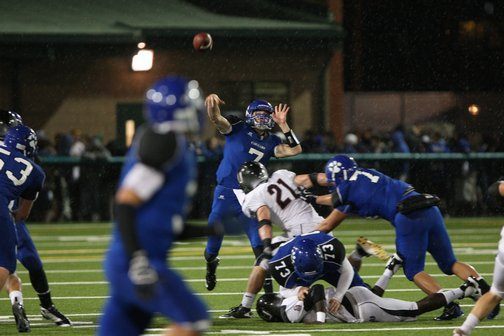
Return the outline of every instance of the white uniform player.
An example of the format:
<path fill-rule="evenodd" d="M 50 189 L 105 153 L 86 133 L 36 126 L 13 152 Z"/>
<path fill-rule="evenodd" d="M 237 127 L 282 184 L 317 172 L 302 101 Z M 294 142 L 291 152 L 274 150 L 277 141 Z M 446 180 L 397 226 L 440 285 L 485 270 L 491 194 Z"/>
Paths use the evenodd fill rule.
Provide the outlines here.
<path fill-rule="evenodd" d="M 297 193 L 298 187 L 294 180 L 296 174 L 287 170 L 278 170 L 271 175 L 267 182 L 259 185 L 245 196 L 242 201 L 242 210 L 246 216 L 253 217 L 259 208 L 266 205 L 270 210 L 271 218 L 271 222 L 279 227 L 284 232 L 283 237 L 290 239 L 295 236 L 313 231 L 323 220 L 311 205 L 300 199 Z"/>
<path fill-rule="evenodd" d="M 349 323 L 372 322 L 404 322 L 416 320 L 418 313 L 418 307 L 416 302 L 411 302 L 388 298 L 383 298 L 378 296 L 365 287 L 360 286 L 356 286 L 349 289 L 345 294 L 342 305 L 336 314 L 330 314 L 328 304 L 330 300 L 334 295 L 336 290 L 333 286 L 325 289 L 327 310 L 326 319 L 326 323 L 336 323 L 340 322 Z M 316 320 L 316 313 L 314 310 L 304 311 L 304 302 L 298 299 L 296 295 L 282 300 L 282 306 L 285 312 L 285 315 L 290 323 L 307 322 L 312 322 Z"/>

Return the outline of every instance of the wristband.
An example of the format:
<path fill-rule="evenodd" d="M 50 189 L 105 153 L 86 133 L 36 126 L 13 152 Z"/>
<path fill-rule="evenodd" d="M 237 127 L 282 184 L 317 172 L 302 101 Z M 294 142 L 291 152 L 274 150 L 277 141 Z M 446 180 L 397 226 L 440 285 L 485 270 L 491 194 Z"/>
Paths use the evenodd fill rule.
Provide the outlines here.
<path fill-rule="evenodd" d="M 318 182 L 318 173 L 311 173 L 310 175 L 309 173 L 309 178 L 313 186 L 320 186 L 320 184 Z"/>
<path fill-rule="evenodd" d="M 291 147 L 295 147 L 301 144 L 292 130 L 288 130 L 290 131 L 284 133 L 285 136 L 287 140 L 288 145 Z"/>
<path fill-rule="evenodd" d="M 271 220 L 267 219 L 263 219 L 259 221 L 259 227 L 257 228 L 260 228 L 265 225 L 273 226 L 272 225 L 272 224 Z"/>
<path fill-rule="evenodd" d="M 269 247 L 270 249 L 271 247 L 271 243 L 272 239 L 270 238 L 266 238 L 262 240 L 263 246 L 263 250 Z"/>

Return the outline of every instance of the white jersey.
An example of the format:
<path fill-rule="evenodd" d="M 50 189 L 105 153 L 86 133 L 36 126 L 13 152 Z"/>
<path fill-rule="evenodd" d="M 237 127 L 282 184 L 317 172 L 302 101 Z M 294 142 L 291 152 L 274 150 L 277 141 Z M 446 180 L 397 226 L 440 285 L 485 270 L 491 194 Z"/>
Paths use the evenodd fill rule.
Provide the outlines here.
<path fill-rule="evenodd" d="M 498 253 L 495 259 L 494 271 L 493 276 L 493 282 L 491 287 L 491 291 L 495 294 L 504 299 L 504 226 L 501 230 L 501 238 L 499 242 L 498 249 Z"/>
<path fill-rule="evenodd" d="M 288 238 L 313 231 L 323 220 L 311 205 L 300 199 L 296 192 L 298 188 L 294 181 L 296 174 L 287 170 L 278 170 L 272 174 L 268 181 L 260 185 L 250 192 L 246 194 L 242 202 L 242 210 L 246 216 L 253 217 L 259 208 L 266 205 L 270 211 L 272 223 L 280 227 L 284 232 L 284 236 Z"/>
<path fill-rule="evenodd" d="M 418 312 L 418 307 L 415 302 L 411 302 L 389 298 L 383 298 L 376 295 L 367 288 L 360 286 L 355 286 L 348 290 L 338 312 L 334 315 L 329 312 L 326 315 L 326 323 L 336 323 L 340 322 L 349 323 L 374 322 L 404 322 L 416 320 Z M 292 296 L 283 300 L 281 304 L 283 307 L 283 318 L 288 322 L 294 323 L 305 322 L 309 323 L 316 321 L 316 313 L 314 310 L 304 311 L 304 302 L 299 300 L 296 296 Z M 328 312 L 328 303 L 335 294 L 336 288 L 330 287 L 325 289 L 326 303 L 326 308 Z"/>

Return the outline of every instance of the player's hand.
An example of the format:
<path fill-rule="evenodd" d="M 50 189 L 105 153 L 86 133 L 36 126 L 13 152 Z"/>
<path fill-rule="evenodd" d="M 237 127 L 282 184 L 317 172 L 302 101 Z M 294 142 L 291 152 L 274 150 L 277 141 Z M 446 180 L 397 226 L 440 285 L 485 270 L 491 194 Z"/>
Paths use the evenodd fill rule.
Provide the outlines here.
<path fill-rule="evenodd" d="M 298 292 L 298 299 L 301 301 L 303 301 L 308 293 L 309 292 L 309 288 L 307 287 L 301 287 L 299 291 Z"/>
<path fill-rule="evenodd" d="M 262 268 L 267 270 L 269 266 L 269 262 L 272 258 L 273 257 L 272 252 L 273 252 L 272 248 L 270 244 L 266 244 L 268 245 L 265 245 L 263 251 L 259 257 L 259 264 Z"/>
<path fill-rule="evenodd" d="M 286 104 L 280 104 L 274 107 L 274 112 L 272 115 L 273 120 L 274 120 L 279 126 L 287 124 L 286 123 L 287 114 L 290 109 L 290 107 Z"/>
<path fill-rule="evenodd" d="M 141 250 L 134 253 L 130 263 L 128 274 L 130 279 L 134 285 L 138 295 L 141 299 L 146 300 L 153 298 L 155 294 L 156 285 L 158 281 L 158 275 L 156 270 L 152 268 L 150 264 L 145 251 Z"/>
<path fill-rule="evenodd" d="M 317 195 L 315 195 L 307 189 L 305 188 L 300 187 L 299 186 L 298 191 L 299 198 L 308 203 L 312 205 L 312 206 L 317 205 Z"/>
<path fill-rule="evenodd" d="M 339 309 L 342 303 L 332 297 L 329 301 L 329 312 L 332 314 L 336 314 Z"/>
<path fill-rule="evenodd" d="M 211 94 L 207 96 L 205 100 L 205 106 L 208 108 L 214 108 L 224 104 L 226 103 L 222 100 L 220 98 L 217 94 Z"/>

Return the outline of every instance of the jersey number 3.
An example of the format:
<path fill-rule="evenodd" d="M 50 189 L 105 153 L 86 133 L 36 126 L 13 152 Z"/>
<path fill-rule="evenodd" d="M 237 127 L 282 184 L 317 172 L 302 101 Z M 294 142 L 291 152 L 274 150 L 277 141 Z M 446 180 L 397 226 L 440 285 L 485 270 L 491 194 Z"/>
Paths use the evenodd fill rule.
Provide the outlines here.
<path fill-rule="evenodd" d="M 22 177 L 18 178 L 10 171 L 9 170 L 5 171 L 6 176 L 12 181 L 15 186 L 19 186 L 25 183 L 28 177 L 32 171 L 33 167 L 31 163 L 23 158 L 18 157 L 13 160 L 15 161 L 24 165 L 25 165 L 25 168 L 20 171 L 21 176 Z M 2 148 L 0 148 L 0 153 L 2 154 L 9 155 L 12 154 L 8 151 Z M 2 170 L 4 166 L 4 161 L 0 159 L 0 170 Z"/>

